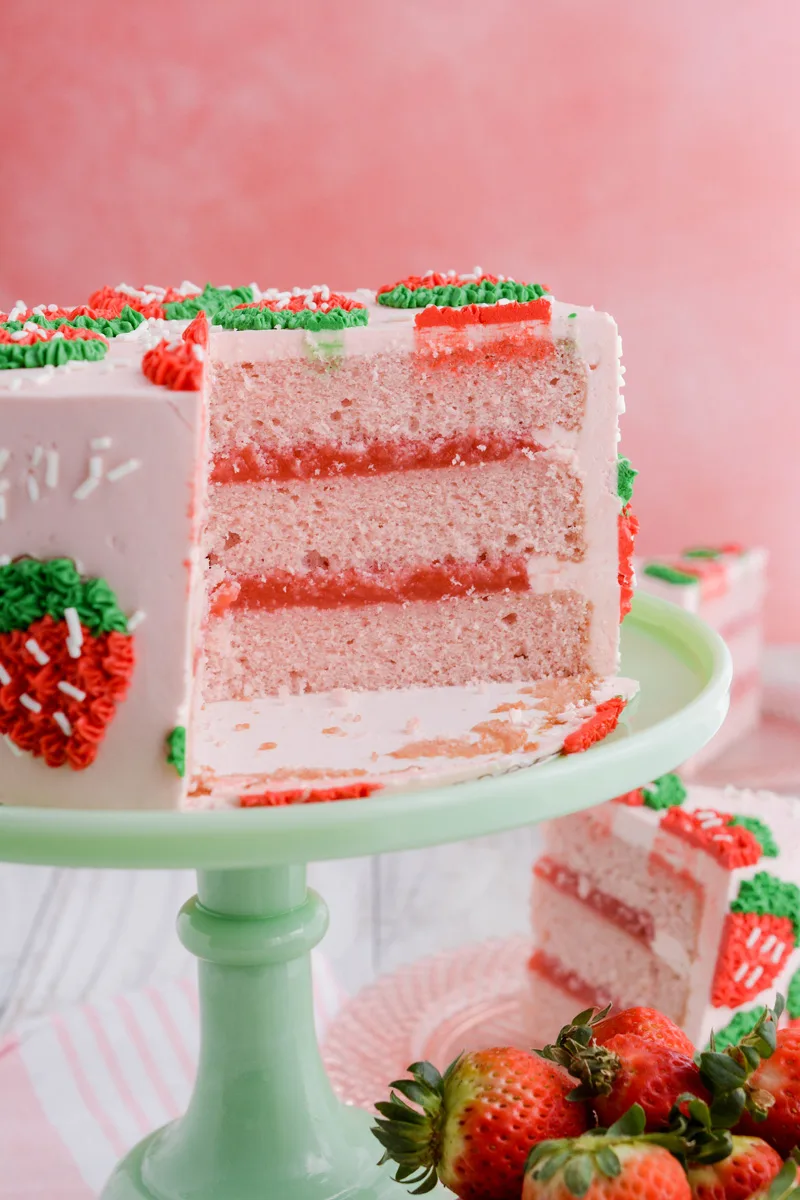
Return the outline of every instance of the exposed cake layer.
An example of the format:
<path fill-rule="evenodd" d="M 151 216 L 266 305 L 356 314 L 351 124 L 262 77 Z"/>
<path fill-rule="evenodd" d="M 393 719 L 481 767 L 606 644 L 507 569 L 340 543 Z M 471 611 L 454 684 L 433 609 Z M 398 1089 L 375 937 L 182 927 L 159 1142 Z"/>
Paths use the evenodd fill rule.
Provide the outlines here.
<path fill-rule="evenodd" d="M 549 555 L 561 559 L 580 559 L 584 550 L 581 484 L 572 464 L 543 451 L 527 457 L 519 453 L 510 461 L 450 469 L 395 472 L 373 478 L 348 477 L 292 482 L 212 486 L 207 547 L 211 566 L 220 566 L 227 575 L 250 575 L 279 570 L 301 573 L 310 571 L 340 572 L 350 568 L 370 572 L 385 566 L 451 561 L 478 562 L 482 557 L 497 558 L 507 555 Z"/>
<path fill-rule="evenodd" d="M 538 874 L 534 879 L 532 898 L 533 913 L 538 933 L 538 949 L 558 962 L 564 971 L 573 972 L 589 982 L 594 989 L 610 996 L 623 1007 L 639 1003 L 641 994 L 659 995 L 659 1008 L 680 1023 L 684 1015 L 689 987 L 688 970 L 679 971 L 652 951 L 646 936 L 631 931 L 575 896 L 555 886 Z"/>
<path fill-rule="evenodd" d="M 593 892 L 606 897 L 613 903 L 637 914 L 648 934 L 645 939 L 650 945 L 671 946 L 671 962 L 688 962 L 696 950 L 703 895 L 690 876 L 670 864 L 666 857 L 652 846 L 643 847 L 614 835 L 608 818 L 615 815 L 614 807 L 604 806 L 591 812 L 574 814 L 546 824 L 545 845 L 548 859 L 577 881 L 576 895 L 587 900 Z M 605 908 L 608 916 L 611 906 L 610 902 Z"/>
<path fill-rule="evenodd" d="M 522 681 L 581 674 L 587 671 L 590 613 L 590 603 L 577 592 L 531 593 L 502 592 L 411 603 L 391 603 L 331 608 L 296 607 L 267 611 L 232 611 L 210 622 L 206 651 L 206 700 L 244 699 L 273 694 L 284 688 L 297 692 L 347 688 L 379 689 L 422 685 L 466 684 L 477 679 L 489 681 Z"/>
<path fill-rule="evenodd" d="M 293 451 L 296 446 L 359 446 L 366 442 L 394 444 L 400 437 L 426 441 L 456 436 L 471 428 L 505 436 L 530 437 L 533 430 L 557 427 L 574 434 L 582 426 L 587 394 L 586 368 L 573 341 L 563 339 L 552 346 L 552 353 L 540 358 L 521 355 L 488 367 L 484 359 L 461 362 L 456 370 L 448 367 L 444 353 L 439 366 L 430 364 L 417 353 L 418 344 L 410 340 L 403 352 L 369 354 L 369 330 L 358 331 L 366 352 L 319 362 L 302 357 L 282 357 L 276 361 L 214 362 L 211 398 L 211 452 L 218 462 L 248 446 L 273 451 Z"/>

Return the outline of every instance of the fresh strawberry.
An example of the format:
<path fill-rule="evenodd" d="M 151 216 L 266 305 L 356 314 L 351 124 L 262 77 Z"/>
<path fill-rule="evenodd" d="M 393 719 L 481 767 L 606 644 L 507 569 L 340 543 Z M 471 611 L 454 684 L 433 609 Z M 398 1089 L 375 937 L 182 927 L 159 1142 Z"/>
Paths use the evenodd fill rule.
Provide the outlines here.
<path fill-rule="evenodd" d="M 747 1003 L 756 995 L 773 986 L 798 942 L 800 931 L 800 888 L 765 872 L 760 872 L 751 879 L 744 880 L 726 918 L 712 989 L 712 1003 L 718 1007 L 737 1008 Z"/>
<path fill-rule="evenodd" d="M 619 1067 L 607 1093 L 600 1092 L 592 1102 L 601 1125 L 606 1125 L 615 1121 L 634 1103 L 640 1104 L 646 1113 L 646 1127 L 648 1131 L 666 1129 L 670 1123 L 673 1106 L 681 1094 L 690 1093 L 701 1099 L 709 1099 L 709 1093 L 702 1083 L 699 1070 L 689 1054 L 633 1034 L 622 1034 L 609 1038 L 603 1047 L 619 1059 Z"/>
<path fill-rule="evenodd" d="M 595 1015 L 588 1009 L 561 1030 L 555 1043 L 540 1051 L 543 1057 L 556 1063 L 581 1082 L 572 1097 L 582 1100 L 590 1100 L 602 1126 L 615 1122 L 635 1103 L 641 1105 L 645 1113 L 647 1131 L 665 1130 L 670 1124 L 673 1107 L 681 1094 L 690 1093 L 703 1101 L 710 1097 L 692 1057 L 693 1048 L 675 1048 L 676 1041 L 682 1046 L 683 1042 L 674 1029 L 670 1029 L 666 1040 L 655 1034 L 656 1019 L 651 1017 L 652 1028 L 648 1029 L 646 1015 L 651 1009 L 628 1010 L 614 1018 L 608 1018 L 607 1010 Z M 624 1030 L 635 1027 L 640 1020 L 644 1036 Z M 614 1032 L 614 1021 L 618 1022 L 621 1032 Z M 599 1027 L 602 1041 L 594 1036 Z"/>
<path fill-rule="evenodd" d="M 660 1044 L 671 1048 L 691 1058 L 695 1052 L 695 1047 L 681 1028 L 667 1016 L 655 1009 L 641 1006 L 635 1006 L 594 1021 L 592 1028 L 593 1040 L 600 1045 L 607 1045 L 609 1039 L 618 1035 L 633 1034 L 644 1038 L 657 1040 Z"/>
<path fill-rule="evenodd" d="M 527 1163 L 521 1200 L 676 1200 L 691 1200 L 691 1193 L 684 1166 L 677 1155 L 682 1149 L 680 1136 L 643 1134 L 644 1113 L 637 1105 L 616 1124 L 606 1131 L 591 1132 L 579 1138 L 542 1143 L 533 1150 Z"/>
<path fill-rule="evenodd" d="M 762 1138 L 785 1158 L 800 1144 L 800 1027 L 778 1029 L 775 1052 L 761 1063 L 751 1076 L 749 1082 L 752 1088 L 771 1097 L 773 1101 L 764 1118 L 759 1120 L 750 1112 L 745 1112 L 735 1131 Z"/>
<path fill-rule="evenodd" d="M 750 1200 L 754 1197 L 767 1196 L 770 1185 L 783 1169 L 783 1161 L 778 1153 L 759 1137 L 734 1136 L 732 1153 L 720 1161 L 710 1164 L 689 1164 L 688 1178 L 691 1189 L 692 1200 Z"/>
<path fill-rule="evenodd" d="M 442 1075 L 430 1063 L 416 1063 L 408 1068 L 411 1078 L 392 1082 L 390 1099 L 375 1106 L 380 1115 L 372 1131 L 385 1150 L 382 1160 L 397 1163 L 396 1180 L 429 1191 L 438 1179 L 464 1200 L 519 1200 L 526 1159 L 532 1147 L 546 1139 L 579 1136 L 592 1125 L 589 1106 L 567 1099 L 576 1082 L 557 1066 L 522 1050 L 498 1048 L 461 1055 Z"/>

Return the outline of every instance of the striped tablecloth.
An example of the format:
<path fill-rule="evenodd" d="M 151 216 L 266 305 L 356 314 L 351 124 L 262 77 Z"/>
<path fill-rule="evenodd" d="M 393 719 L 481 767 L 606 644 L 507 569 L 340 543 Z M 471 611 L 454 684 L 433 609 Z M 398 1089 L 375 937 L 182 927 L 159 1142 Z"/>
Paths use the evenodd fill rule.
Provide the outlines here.
<path fill-rule="evenodd" d="M 184 1111 L 190 1094 L 198 1048 L 198 1011 L 196 986 L 189 979 L 183 979 L 75 1007 L 25 1023 L 0 1043 L 0 1200 L 89 1200 L 98 1194 L 118 1159 L 144 1135 Z M 312 954 L 316 1021 L 320 1037 L 339 1007 L 342 997 L 325 960 Z"/>

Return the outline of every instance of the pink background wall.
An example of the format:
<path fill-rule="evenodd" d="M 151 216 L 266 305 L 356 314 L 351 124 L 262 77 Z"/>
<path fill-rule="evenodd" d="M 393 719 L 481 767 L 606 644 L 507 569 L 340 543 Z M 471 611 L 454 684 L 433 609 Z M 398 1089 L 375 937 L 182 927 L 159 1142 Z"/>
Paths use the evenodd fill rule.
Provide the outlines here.
<path fill-rule="evenodd" d="M 797 355 L 800 182 L 800 6 L 796 0 L 556 0 L 371 0 L 211 3 L 82 1 L 61 6 L 3 5 L 0 20 L 5 115 L 0 153 L 0 303 L 79 302 L 101 282 L 327 283 L 342 288 L 385 282 L 417 269 L 474 266 L 547 282 L 560 297 L 609 309 L 619 321 L 625 342 L 629 405 L 622 445 L 642 471 L 637 493 L 645 553 L 711 539 L 766 541 L 773 553 L 770 634 L 778 640 L 800 639 L 800 595 Z"/>

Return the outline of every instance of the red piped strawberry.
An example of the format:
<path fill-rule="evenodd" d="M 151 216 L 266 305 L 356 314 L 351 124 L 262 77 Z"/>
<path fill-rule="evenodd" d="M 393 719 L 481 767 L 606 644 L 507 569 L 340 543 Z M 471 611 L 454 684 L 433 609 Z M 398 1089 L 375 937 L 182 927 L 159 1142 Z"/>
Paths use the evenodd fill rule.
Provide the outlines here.
<path fill-rule="evenodd" d="M 429 1063 L 415 1063 L 408 1069 L 412 1078 L 393 1082 L 391 1100 L 375 1105 L 380 1117 L 372 1131 L 385 1150 L 383 1160 L 397 1163 L 396 1180 L 429 1191 L 438 1179 L 464 1200 L 519 1200 L 526 1160 L 532 1147 L 545 1139 L 577 1137 L 591 1125 L 589 1106 L 567 1099 L 575 1081 L 557 1066 L 531 1054 L 516 1049 L 500 1048 L 465 1054 L 451 1064 L 443 1076 Z"/>
<path fill-rule="evenodd" d="M 687 1174 L 693 1200 L 756 1200 L 759 1196 L 766 1200 L 771 1183 L 780 1175 L 784 1165 L 781 1156 L 760 1137 L 735 1136 L 732 1152 L 720 1161 L 709 1164 L 690 1164 Z M 796 1168 L 793 1163 L 787 1172 L 787 1184 L 796 1174 Z"/>
<path fill-rule="evenodd" d="M 686 811 L 678 806 L 667 810 L 661 822 L 662 828 L 692 845 L 707 852 L 723 866 L 730 870 L 758 863 L 763 853 L 760 843 L 752 832 L 743 825 L 734 824 L 732 815 L 712 810 Z"/>
<path fill-rule="evenodd" d="M 12 749 L 43 758 L 49 767 L 68 765 L 76 770 L 87 768 L 95 759 L 120 700 L 126 695 L 134 667 L 134 641 L 111 590 L 103 579 L 81 579 L 72 561 L 21 559 L 0 568 L 0 731 Z"/>
<path fill-rule="evenodd" d="M 615 729 L 626 703 L 621 697 L 614 697 L 609 700 L 597 705 L 595 713 L 578 728 L 564 739 L 562 753 L 566 755 L 586 751 L 593 745 L 607 736 Z"/>
<path fill-rule="evenodd" d="M 575 1017 L 572 1023 L 562 1028 L 555 1043 L 540 1050 L 542 1056 L 560 1066 L 581 1083 L 572 1095 L 578 1100 L 591 1101 L 601 1125 L 610 1125 L 619 1119 L 636 1103 L 644 1109 L 647 1131 L 666 1130 L 671 1123 L 673 1107 L 680 1096 L 687 1092 L 704 1101 L 710 1097 L 692 1057 L 693 1049 L 690 1043 L 687 1051 L 679 1032 L 665 1025 L 666 1037 L 655 1035 L 659 1015 L 647 1009 L 627 1010 L 606 1024 L 607 1010 L 596 1015 L 589 1009 Z M 600 1030 L 600 1041 L 594 1035 L 596 1027 Z"/>
<path fill-rule="evenodd" d="M 627 615 L 632 606 L 634 573 L 633 562 L 635 539 L 639 531 L 639 521 L 628 503 L 620 512 L 618 520 L 618 581 L 620 588 L 620 622 Z"/>
<path fill-rule="evenodd" d="M 743 881 L 726 920 L 712 988 L 712 1002 L 715 1006 L 737 1008 L 774 985 L 798 941 L 800 933 L 800 888 L 761 871 L 751 879 Z"/>

